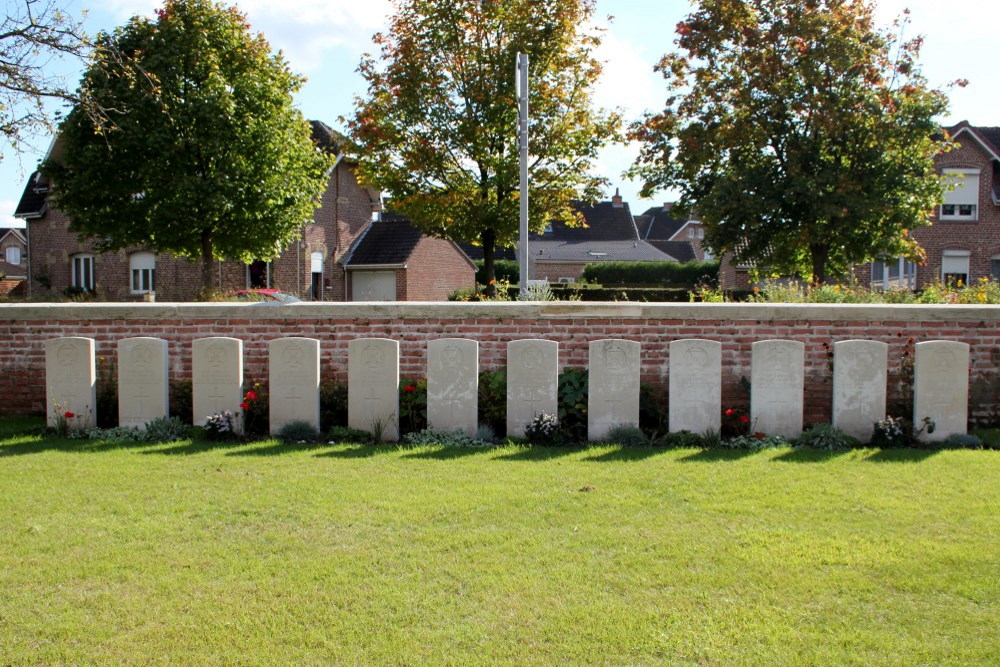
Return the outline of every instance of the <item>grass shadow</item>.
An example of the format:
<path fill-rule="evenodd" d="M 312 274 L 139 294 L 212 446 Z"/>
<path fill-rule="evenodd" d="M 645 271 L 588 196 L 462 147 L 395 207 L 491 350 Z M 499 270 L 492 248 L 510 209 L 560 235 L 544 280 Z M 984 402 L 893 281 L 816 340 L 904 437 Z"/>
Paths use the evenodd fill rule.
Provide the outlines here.
<path fill-rule="evenodd" d="M 483 453 L 488 451 L 493 448 L 487 447 L 436 447 L 432 449 L 425 449 L 404 454 L 399 458 L 408 459 L 437 460 L 452 460 Z"/>
<path fill-rule="evenodd" d="M 639 446 L 616 446 L 615 448 L 600 454 L 591 454 L 583 458 L 582 461 L 599 462 L 624 462 L 644 460 L 668 451 L 667 447 Z"/>
<path fill-rule="evenodd" d="M 773 458 L 772 461 L 788 463 L 821 463 L 841 457 L 847 454 L 850 450 L 824 450 L 801 446 L 795 447 Z"/>
<path fill-rule="evenodd" d="M 898 449 L 881 449 L 862 460 L 869 462 L 882 463 L 917 463 L 925 460 L 937 454 L 940 450 L 936 449 L 910 448 L 902 448 Z"/>
<path fill-rule="evenodd" d="M 701 449 L 693 453 L 680 457 L 677 461 L 689 463 L 732 461 L 737 461 L 758 453 L 762 450 L 744 449 L 712 448 Z"/>
<path fill-rule="evenodd" d="M 348 459 L 357 459 L 370 458 L 379 455 L 395 451 L 397 448 L 393 446 L 379 445 L 337 445 L 341 448 L 325 452 L 314 454 L 317 457 L 324 457 Z"/>
<path fill-rule="evenodd" d="M 494 460 L 505 461 L 545 461 L 563 457 L 581 452 L 583 448 L 579 446 L 552 447 L 532 445 L 533 446 L 519 446 L 516 450 L 508 452 L 492 457 Z"/>
<path fill-rule="evenodd" d="M 312 452 L 324 448 L 330 447 L 330 444 L 326 442 L 285 442 L 279 441 L 272 444 L 266 444 L 259 446 L 227 452 L 225 456 L 279 456 L 299 452 Z"/>
<path fill-rule="evenodd" d="M 168 447 L 154 446 L 141 452 L 146 455 L 193 455 L 212 451 L 229 450 L 245 446 L 249 443 L 242 442 L 195 440 L 184 440 L 171 443 Z M 141 443 L 148 447 L 151 443 Z"/>
<path fill-rule="evenodd" d="M 78 439 L 72 440 L 41 435 L 24 435 L 14 438 L 10 438 L 6 444 L 0 444 L 0 457 L 32 455 L 47 452 L 82 453 L 99 453 L 124 449 L 138 449 L 148 447 L 150 443 L 142 442 L 114 441 Z"/>

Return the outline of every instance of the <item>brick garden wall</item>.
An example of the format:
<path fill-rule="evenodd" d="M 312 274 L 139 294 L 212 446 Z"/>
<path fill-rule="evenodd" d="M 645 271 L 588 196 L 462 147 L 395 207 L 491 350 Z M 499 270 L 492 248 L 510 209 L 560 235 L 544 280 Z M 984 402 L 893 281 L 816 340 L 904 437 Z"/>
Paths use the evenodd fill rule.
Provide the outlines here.
<path fill-rule="evenodd" d="M 239 303 L 169 304 L 165 303 L 0 305 L 0 414 L 43 413 L 46 407 L 44 392 L 44 340 L 61 336 L 95 337 L 98 356 L 113 357 L 119 339 L 132 336 L 156 336 L 169 341 L 171 379 L 191 377 L 190 342 L 205 336 L 230 336 L 244 340 L 246 380 L 265 377 L 268 340 L 285 336 L 307 336 L 321 340 L 321 373 L 324 380 L 346 381 L 348 341 L 362 337 L 389 337 L 400 341 L 402 375 L 424 376 L 427 340 L 445 337 L 464 337 L 479 341 L 481 369 L 504 367 L 507 341 L 525 338 L 545 338 L 560 343 L 559 367 L 586 367 L 589 341 L 607 338 L 626 338 L 642 341 L 642 380 L 659 388 L 665 408 L 670 341 L 681 338 L 704 338 L 722 341 L 723 405 L 746 405 L 749 397 L 740 385 L 741 376 L 750 377 L 751 344 L 758 340 L 782 338 L 803 341 L 806 353 L 805 422 L 830 421 L 831 373 L 829 353 L 835 341 L 860 338 L 889 343 L 890 405 L 899 400 L 900 363 L 910 340 L 957 340 L 971 345 L 970 421 L 981 424 L 996 422 L 1000 413 L 1000 306 L 898 306 L 778 304 L 657 304 L 560 302 L 537 304 L 505 303 L 437 303 L 256 305 Z"/>

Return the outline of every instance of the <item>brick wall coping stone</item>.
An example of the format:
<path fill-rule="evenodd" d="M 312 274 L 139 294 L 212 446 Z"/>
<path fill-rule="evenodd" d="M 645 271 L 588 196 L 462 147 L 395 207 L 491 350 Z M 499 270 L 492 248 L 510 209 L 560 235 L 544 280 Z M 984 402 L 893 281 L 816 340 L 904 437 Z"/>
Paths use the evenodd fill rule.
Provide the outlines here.
<path fill-rule="evenodd" d="M 165 303 L 46 303 L 0 304 L 0 321 L 127 320 L 207 320 L 230 319 L 265 320 L 378 320 L 496 318 L 503 320 L 524 319 L 542 320 L 549 319 L 706 320 L 801 321 L 856 322 L 860 321 L 883 322 L 1000 322 L 1000 305 L 823 304 L 575 302 L 416 302 L 376 303 L 371 302 L 270 304 L 228 302 L 222 303 Z"/>

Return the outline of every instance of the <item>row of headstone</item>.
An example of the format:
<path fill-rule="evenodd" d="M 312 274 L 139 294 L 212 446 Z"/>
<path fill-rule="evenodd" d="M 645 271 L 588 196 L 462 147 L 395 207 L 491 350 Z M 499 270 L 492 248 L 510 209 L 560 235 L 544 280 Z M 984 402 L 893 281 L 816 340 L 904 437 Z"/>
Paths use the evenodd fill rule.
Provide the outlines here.
<path fill-rule="evenodd" d="M 804 344 L 798 341 L 770 340 L 752 344 L 750 429 L 757 432 L 796 438 L 803 430 Z M 387 441 L 399 437 L 399 343 L 393 339 L 355 339 L 348 343 L 348 427 L 377 432 Z M 927 341 L 915 345 L 914 424 L 930 418 L 937 426 L 933 434 L 922 432 L 922 439 L 940 439 L 967 430 L 969 345 L 951 341 Z M 833 425 L 862 440 L 870 437 L 873 423 L 886 417 L 887 344 L 875 341 L 851 340 L 834 343 Z M 671 431 L 716 432 L 721 428 L 721 342 L 692 339 L 670 342 L 669 421 Z M 640 342 L 624 340 L 600 340 L 589 343 L 588 438 L 599 441 L 616 425 L 639 425 Z M 478 418 L 478 342 L 464 339 L 440 339 L 427 344 L 427 413 L 429 428 L 476 433 Z M 304 420 L 319 429 L 320 341 L 307 338 L 280 338 L 269 342 L 269 412 L 272 434 L 292 420 Z M 539 414 L 558 414 L 558 342 L 538 339 L 508 342 L 507 434 L 523 436 L 526 425 Z M 118 344 L 119 424 L 139 427 L 168 413 L 168 342 L 155 338 L 127 338 Z M 94 341 L 88 338 L 62 338 L 46 341 L 46 390 L 51 402 L 49 425 L 71 413 L 77 427 L 93 427 L 96 383 Z M 201 425 L 209 415 L 226 410 L 236 413 L 243 398 L 243 342 L 234 338 L 214 337 L 195 340 L 192 345 L 193 419 Z"/>

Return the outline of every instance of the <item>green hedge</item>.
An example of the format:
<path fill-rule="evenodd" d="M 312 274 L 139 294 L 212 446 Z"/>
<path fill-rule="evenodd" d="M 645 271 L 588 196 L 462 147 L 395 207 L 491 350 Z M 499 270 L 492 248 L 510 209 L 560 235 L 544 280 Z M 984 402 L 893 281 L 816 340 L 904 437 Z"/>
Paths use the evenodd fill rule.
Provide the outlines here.
<path fill-rule="evenodd" d="M 495 260 L 494 265 L 495 278 L 499 281 L 505 279 L 511 284 L 515 284 L 519 283 L 520 275 L 518 262 L 510 260 Z M 485 285 L 488 281 L 486 280 L 483 266 L 484 260 L 474 260 L 477 270 L 475 276 L 477 284 Z"/>
<path fill-rule="evenodd" d="M 684 287 L 665 288 L 661 287 L 646 288 L 626 287 L 610 287 L 583 285 L 550 284 L 551 291 L 560 300 L 603 301 L 667 302 L 686 302 L 690 300 L 688 288 Z"/>
<path fill-rule="evenodd" d="M 669 262 L 606 262 L 589 264 L 584 267 L 583 276 L 587 282 L 600 284 L 606 287 L 614 285 L 677 287 L 693 287 L 699 284 L 715 285 L 718 281 L 719 261 L 702 262 L 692 261 L 687 263 Z"/>

